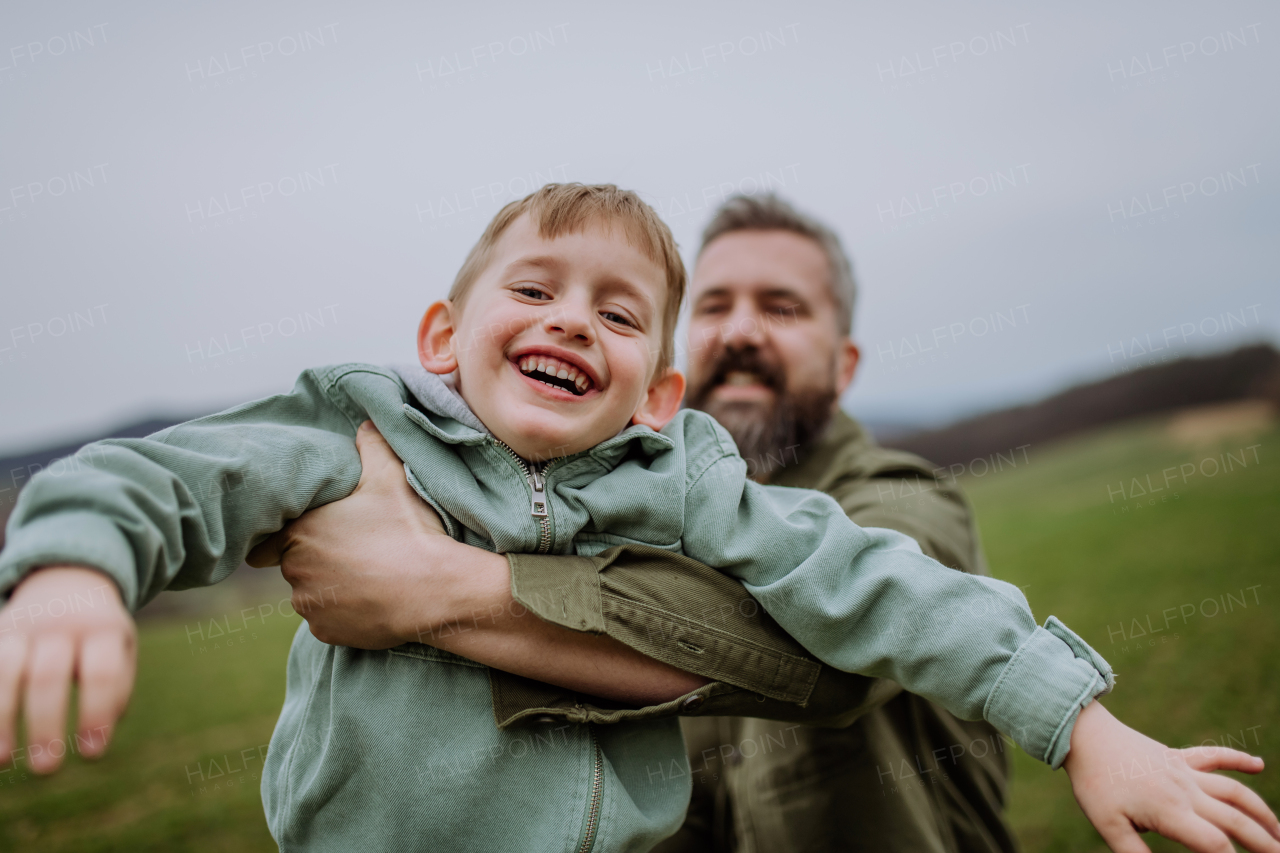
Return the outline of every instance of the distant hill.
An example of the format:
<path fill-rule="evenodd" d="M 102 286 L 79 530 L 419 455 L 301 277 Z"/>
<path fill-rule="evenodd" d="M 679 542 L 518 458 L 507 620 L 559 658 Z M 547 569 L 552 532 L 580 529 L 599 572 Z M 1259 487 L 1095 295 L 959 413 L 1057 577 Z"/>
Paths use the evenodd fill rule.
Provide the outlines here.
<path fill-rule="evenodd" d="M 1126 419 L 1174 411 L 1193 406 L 1255 398 L 1266 399 L 1280 407 L 1280 351 L 1262 343 L 1211 356 L 1185 359 L 1078 386 L 1036 403 L 980 415 L 946 427 L 907 435 L 893 434 L 884 440 L 885 445 L 910 450 L 942 466 L 1009 451 L 1024 445 L 1036 445 Z M 82 440 L 0 460 L 0 545 L 2 541 L 2 524 L 12 507 L 17 491 L 32 475 L 55 460 L 70 455 L 89 442 L 110 437 L 141 437 L 197 416 L 154 418 L 122 426 L 105 435 L 87 436 Z"/>
<path fill-rule="evenodd" d="M 1265 399 L 1280 407 L 1280 352 L 1269 345 L 1259 344 L 1212 356 L 1185 359 L 1074 387 L 1038 402 L 973 417 L 945 427 L 887 439 L 885 444 L 914 452 L 941 466 L 961 463 L 1028 445 L 1038 445 L 1123 420 L 1164 413 L 1195 406 L 1250 399 Z"/>
<path fill-rule="evenodd" d="M 104 434 L 97 435 L 66 444 L 40 449 L 21 455 L 0 459 L 0 471 L 3 475 L 4 485 L 13 486 L 10 474 L 14 469 L 29 469 L 33 473 L 44 467 L 54 460 L 74 454 L 79 449 L 89 443 L 107 438 L 126 438 L 143 437 L 191 418 L 153 418 L 119 427 Z M 18 474 L 14 476 L 22 482 L 22 475 Z"/>
<path fill-rule="evenodd" d="M 197 416 L 193 415 L 187 418 L 153 418 L 125 425 L 103 434 L 86 437 L 82 440 L 37 450 L 7 458 L 0 458 L 0 548 L 3 544 L 3 526 L 15 502 L 17 493 L 34 474 L 47 467 L 54 461 L 71 455 L 88 443 L 106 438 L 123 438 L 142 437 Z"/>

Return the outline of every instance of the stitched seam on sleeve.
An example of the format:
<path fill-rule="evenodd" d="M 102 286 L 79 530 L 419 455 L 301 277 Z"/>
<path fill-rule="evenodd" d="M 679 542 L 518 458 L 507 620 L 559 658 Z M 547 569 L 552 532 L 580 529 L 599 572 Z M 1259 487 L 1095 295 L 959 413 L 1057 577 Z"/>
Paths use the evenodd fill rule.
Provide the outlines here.
<path fill-rule="evenodd" d="M 717 679 L 746 690 L 755 690 L 782 701 L 804 703 L 808 701 L 821 670 L 820 664 L 782 650 L 770 647 L 717 628 L 698 624 L 670 612 L 607 592 L 602 592 L 601 599 L 609 599 L 612 608 L 619 611 L 627 610 L 655 618 L 664 623 L 684 629 L 692 635 L 704 636 L 711 642 L 727 644 L 755 657 L 769 667 L 760 671 L 769 685 L 764 689 L 744 685 L 753 679 L 740 677 L 729 682 L 723 673 L 724 667 L 717 667 L 721 672 Z M 610 614 L 605 613 L 606 622 Z"/>
<path fill-rule="evenodd" d="M 808 659 L 777 648 L 748 639 L 723 629 L 707 626 L 670 611 L 608 591 L 602 591 L 601 596 L 609 599 L 619 606 L 635 610 L 696 631 L 721 636 L 732 640 L 736 643 L 758 649 L 768 654 L 793 660 L 811 663 Z"/>
<path fill-rule="evenodd" d="M 732 454 L 726 453 L 712 461 L 699 472 L 691 478 L 690 484 L 686 487 L 685 496 L 688 497 L 703 477 L 708 472 L 714 467 L 727 459 L 731 459 L 736 458 L 736 454 Z"/>
<path fill-rule="evenodd" d="M 347 365 L 331 369 L 315 377 L 325 399 L 346 417 L 353 430 L 358 429 L 360 423 L 367 418 L 349 405 L 350 399 L 339 386 L 340 381 L 347 376 L 358 373 L 364 373 L 388 379 L 388 373 L 361 366 Z"/>

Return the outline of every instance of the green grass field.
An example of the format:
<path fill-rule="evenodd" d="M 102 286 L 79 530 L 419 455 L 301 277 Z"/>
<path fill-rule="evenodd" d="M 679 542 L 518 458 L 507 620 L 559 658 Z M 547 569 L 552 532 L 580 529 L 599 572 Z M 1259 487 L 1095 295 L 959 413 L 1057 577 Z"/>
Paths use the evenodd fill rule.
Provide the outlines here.
<path fill-rule="evenodd" d="M 1161 423 L 1127 425 L 1049 448 L 1030 448 L 1027 462 L 963 481 L 976 507 L 993 573 L 1023 587 L 1040 621 L 1057 614 L 1107 657 L 1120 677 L 1108 705 L 1121 719 L 1170 744 L 1231 743 L 1263 756 L 1273 768 L 1252 783 L 1273 808 L 1280 808 L 1280 737 L 1275 730 L 1280 701 L 1280 627 L 1275 602 L 1280 553 L 1280 433 L 1226 440 L 1199 449 L 1175 445 Z M 52 851 L 246 851 L 275 849 L 264 822 L 258 791 L 261 760 L 283 698 L 285 659 L 298 618 L 274 611 L 239 633 L 211 638 L 210 616 L 142 625 L 138 689 L 108 757 L 92 764 L 75 757 L 53 778 L 36 778 L 20 765 L 0 774 L 0 849 Z M 1082 851 L 1106 849 L 1074 805 L 1067 778 L 1018 753 L 1011 799 L 1010 815 L 1027 851 Z M 1163 491 L 1137 496 L 1132 484 L 1161 486 L 1171 465 L 1174 478 Z M 234 609 L 213 614 L 234 628 L 244 624 Z M 1177 849 L 1152 840 L 1156 850 Z"/>
<path fill-rule="evenodd" d="M 1172 746 L 1214 743 L 1245 749 L 1264 758 L 1271 769 L 1251 782 L 1273 809 L 1280 809 L 1280 734 L 1275 730 L 1280 703 L 1280 633 L 1276 581 L 1280 571 L 1280 436 L 1275 432 L 1193 448 L 1174 445 L 1161 423 L 1126 425 L 1028 455 L 1031 464 L 968 482 L 994 574 L 1023 587 L 1039 621 L 1056 614 L 1110 661 L 1117 675 L 1117 690 L 1104 702 L 1121 720 Z M 1065 773 L 1055 773 L 1018 751 L 1009 813 L 1028 851 L 1081 851 L 1106 849 L 1074 803 Z M 1153 850 L 1175 850 L 1181 847 L 1149 838 Z"/>

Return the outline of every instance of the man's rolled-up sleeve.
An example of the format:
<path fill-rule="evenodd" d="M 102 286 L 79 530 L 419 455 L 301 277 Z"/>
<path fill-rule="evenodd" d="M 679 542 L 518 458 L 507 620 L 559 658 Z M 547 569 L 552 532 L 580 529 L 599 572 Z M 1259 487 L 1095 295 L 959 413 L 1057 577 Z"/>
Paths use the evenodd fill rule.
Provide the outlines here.
<path fill-rule="evenodd" d="M 840 727 L 888 698 L 889 686 L 825 666 L 791 638 L 737 581 L 692 559 L 657 548 L 630 545 L 614 548 L 592 557 L 509 554 L 513 598 L 544 620 L 573 630 L 606 634 L 645 655 L 712 680 L 711 684 L 669 702 L 642 708 L 621 708 L 564 690 L 497 671 L 493 673 L 495 713 L 500 724 L 548 714 L 575 721 L 609 722 L 677 715 L 695 716 L 712 715 L 747 716 Z"/>

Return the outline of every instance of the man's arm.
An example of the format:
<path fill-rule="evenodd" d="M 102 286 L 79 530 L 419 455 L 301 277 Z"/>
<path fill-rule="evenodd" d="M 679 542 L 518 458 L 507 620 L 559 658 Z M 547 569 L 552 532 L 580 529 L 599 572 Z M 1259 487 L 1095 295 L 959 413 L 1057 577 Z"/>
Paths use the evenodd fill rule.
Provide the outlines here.
<path fill-rule="evenodd" d="M 495 713 L 501 725 L 545 713 L 598 722 L 671 714 L 740 715 L 839 726 L 886 700 L 885 683 L 822 666 L 772 620 L 737 582 L 719 572 L 670 552 L 627 545 L 592 558 L 494 554 L 447 538 L 438 517 L 407 484 L 402 463 L 376 429 L 361 428 L 356 440 L 363 468 L 359 485 L 349 497 L 306 513 L 252 551 L 247 561 L 256 566 L 279 566 L 294 589 L 293 602 L 316 637 L 327 643 L 372 649 L 423 641 L 493 667 Z M 632 711 L 592 702 L 593 696 L 628 704 Z"/>
<path fill-rule="evenodd" d="M 294 589 L 292 604 L 306 619 L 313 634 L 325 643 L 371 649 L 389 648 L 407 642 L 422 642 L 510 673 L 611 700 L 645 705 L 664 702 L 702 687 L 709 680 L 645 655 L 605 634 L 574 630 L 537 618 L 512 597 L 509 558 L 457 542 L 446 535 L 438 516 L 409 486 L 400 460 L 377 430 L 365 421 L 355 437 L 363 468 L 357 488 L 345 499 L 311 510 L 253 549 L 246 560 L 255 567 L 279 565 Z"/>

